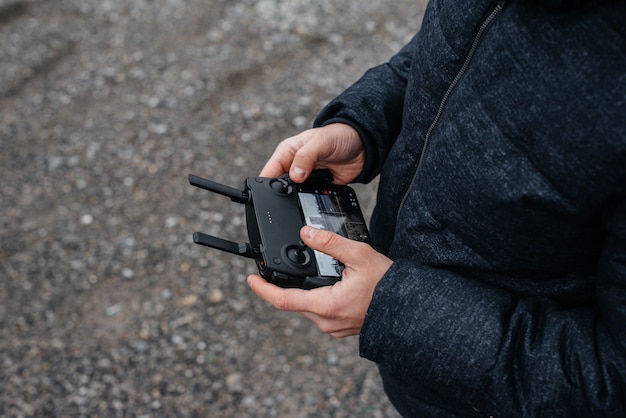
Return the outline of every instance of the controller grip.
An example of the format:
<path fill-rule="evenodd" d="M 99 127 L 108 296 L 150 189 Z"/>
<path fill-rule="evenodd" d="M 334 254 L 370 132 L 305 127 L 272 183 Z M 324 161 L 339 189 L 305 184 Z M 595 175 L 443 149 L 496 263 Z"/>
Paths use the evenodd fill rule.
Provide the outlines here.
<path fill-rule="evenodd" d="M 310 276 L 305 278 L 302 284 L 302 289 L 306 290 L 310 290 L 321 287 L 326 286 L 331 286 L 333 285 L 342 278 L 323 278 L 316 276 Z"/>

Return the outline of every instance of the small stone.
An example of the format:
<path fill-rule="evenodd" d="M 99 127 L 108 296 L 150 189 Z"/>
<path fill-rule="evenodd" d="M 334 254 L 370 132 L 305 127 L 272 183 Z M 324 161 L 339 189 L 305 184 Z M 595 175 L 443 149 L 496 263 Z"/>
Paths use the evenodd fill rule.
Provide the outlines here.
<path fill-rule="evenodd" d="M 304 116 L 298 116 L 294 118 L 293 118 L 292 122 L 293 126 L 299 129 L 300 129 L 304 128 L 307 124 L 308 122 L 308 118 Z"/>
<path fill-rule="evenodd" d="M 238 393 L 243 391 L 243 375 L 240 373 L 232 373 L 227 376 L 225 380 L 227 388 L 230 392 L 234 393 Z"/>
<path fill-rule="evenodd" d="M 197 295 L 193 294 L 187 296 L 182 299 L 182 302 L 184 306 L 192 306 L 196 304 L 198 300 L 198 299 Z"/>
<path fill-rule="evenodd" d="M 122 305 L 120 304 L 115 304 L 106 309 L 106 315 L 110 317 L 118 315 L 122 310 Z"/>
<path fill-rule="evenodd" d="M 167 134 L 169 129 L 167 124 L 163 123 L 155 123 L 149 125 L 149 129 L 153 132 L 159 135 L 163 135 Z"/>
<path fill-rule="evenodd" d="M 132 341 L 131 344 L 134 350 L 140 353 L 144 353 L 148 351 L 149 349 L 149 343 L 143 340 L 139 339 Z"/>
<path fill-rule="evenodd" d="M 80 219 L 80 223 L 83 225 L 89 225 L 93 223 L 94 219 L 93 215 L 89 214 L 83 214 Z"/>
<path fill-rule="evenodd" d="M 208 293 L 207 298 L 208 302 L 212 304 L 218 304 L 222 303 L 225 299 L 225 296 L 223 292 L 219 289 L 213 289 Z"/>
<path fill-rule="evenodd" d="M 48 167 L 50 171 L 53 171 L 63 166 L 65 161 L 65 158 L 58 156 L 53 156 L 48 159 Z"/>

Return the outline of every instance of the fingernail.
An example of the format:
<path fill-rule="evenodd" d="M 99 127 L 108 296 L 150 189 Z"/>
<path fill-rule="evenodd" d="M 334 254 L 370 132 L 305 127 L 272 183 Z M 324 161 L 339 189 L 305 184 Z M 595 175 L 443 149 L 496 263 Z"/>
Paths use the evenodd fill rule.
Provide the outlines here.
<path fill-rule="evenodd" d="M 292 174 L 296 177 L 300 178 L 304 176 L 306 173 L 307 172 L 303 169 L 299 167 L 293 167 L 292 170 Z"/>
<path fill-rule="evenodd" d="M 317 233 L 317 229 L 312 227 L 306 226 L 304 230 L 304 234 L 310 239 L 313 239 L 316 233 Z"/>

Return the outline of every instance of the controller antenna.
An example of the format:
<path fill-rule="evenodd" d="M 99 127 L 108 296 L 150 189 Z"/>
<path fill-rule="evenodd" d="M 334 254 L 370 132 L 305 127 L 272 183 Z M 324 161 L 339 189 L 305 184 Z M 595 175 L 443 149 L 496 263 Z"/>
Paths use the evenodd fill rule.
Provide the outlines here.
<path fill-rule="evenodd" d="M 219 238 L 199 232 L 194 232 L 193 237 L 194 243 L 217 249 L 237 255 L 243 256 L 249 258 L 258 258 L 259 254 L 259 250 L 253 247 L 248 243 L 237 243 Z"/>
<path fill-rule="evenodd" d="M 229 197 L 233 201 L 237 203 L 249 203 L 249 198 L 248 193 L 228 186 L 191 174 L 189 174 L 188 179 L 189 183 L 194 186 L 205 190 L 210 191 Z"/>

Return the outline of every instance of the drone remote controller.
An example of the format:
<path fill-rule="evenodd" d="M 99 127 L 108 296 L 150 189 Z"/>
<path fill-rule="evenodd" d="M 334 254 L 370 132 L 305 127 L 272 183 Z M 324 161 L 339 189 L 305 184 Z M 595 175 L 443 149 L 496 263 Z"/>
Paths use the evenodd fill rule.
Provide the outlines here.
<path fill-rule="evenodd" d="M 188 179 L 191 185 L 229 197 L 232 201 L 245 205 L 246 221 L 250 243 L 236 243 L 199 232 L 193 234 L 194 243 L 254 259 L 261 276 L 272 283 L 285 288 L 292 287 L 310 289 L 334 284 L 342 278 L 343 264 L 334 258 L 305 246 L 300 239 L 300 229 L 305 225 L 332 231 L 352 240 L 369 242 L 367 227 L 354 191 L 350 186 L 331 184 L 333 177 L 329 170 L 315 170 L 306 182 L 300 184 L 292 182 L 286 174 L 278 178 L 248 177 L 245 181 L 243 191 L 190 174 Z"/>

